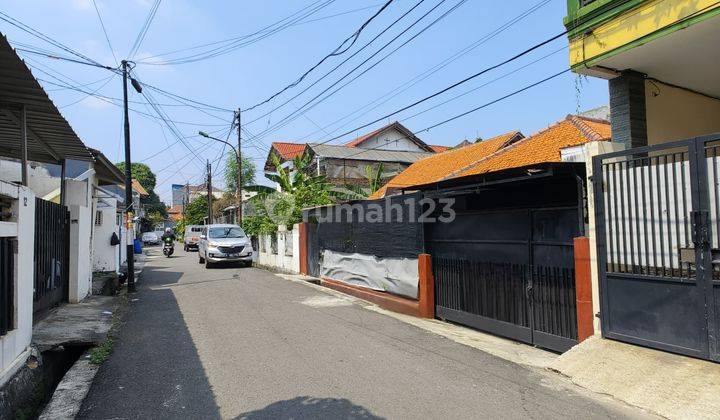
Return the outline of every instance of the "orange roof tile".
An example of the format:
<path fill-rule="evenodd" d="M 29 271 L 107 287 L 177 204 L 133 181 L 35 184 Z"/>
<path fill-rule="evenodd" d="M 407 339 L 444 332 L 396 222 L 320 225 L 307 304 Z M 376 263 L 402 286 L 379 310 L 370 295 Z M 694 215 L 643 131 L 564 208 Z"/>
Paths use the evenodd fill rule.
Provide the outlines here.
<path fill-rule="evenodd" d="M 526 166 L 539 163 L 552 162 L 561 162 L 561 148 L 581 145 L 591 141 L 610 140 L 610 124 L 604 121 L 569 115 L 567 118 L 539 132 L 508 147 L 456 174 L 449 178 L 455 178 L 486 173 L 501 170 Z"/>
<path fill-rule="evenodd" d="M 450 146 L 434 145 L 430 145 L 431 149 L 436 153 L 440 153 L 448 150 L 452 148 Z"/>
<path fill-rule="evenodd" d="M 290 160 L 297 156 L 302 154 L 305 149 L 306 143 L 277 142 L 273 142 L 272 147 L 279 153 L 280 157 L 284 160 Z"/>
<path fill-rule="evenodd" d="M 430 183 L 442 180 L 451 174 L 461 170 L 485 158 L 505 146 L 510 141 L 522 138 L 522 134 L 518 131 L 513 131 L 462 148 L 450 150 L 427 157 L 414 163 L 392 179 L 380 190 L 370 197 L 379 198 L 385 195 L 388 188 L 401 188 Z M 378 193 L 382 190 L 382 195 Z"/>

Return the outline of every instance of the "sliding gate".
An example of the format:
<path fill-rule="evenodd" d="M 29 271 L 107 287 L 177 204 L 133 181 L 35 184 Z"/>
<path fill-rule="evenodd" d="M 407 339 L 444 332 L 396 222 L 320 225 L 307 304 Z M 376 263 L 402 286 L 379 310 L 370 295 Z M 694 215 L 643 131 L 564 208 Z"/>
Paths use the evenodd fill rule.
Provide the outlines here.
<path fill-rule="evenodd" d="M 716 135 L 610 153 L 595 157 L 593 162 L 600 284 L 602 330 L 604 337 L 720 362 L 719 336 L 720 312 L 720 199 L 718 183 L 720 179 L 720 135 Z"/>
<path fill-rule="evenodd" d="M 69 212 L 63 205 L 36 198 L 35 217 L 35 240 L 34 259 L 35 267 L 34 290 L 34 313 L 40 312 L 56 305 L 63 301 L 67 301 L 69 286 L 69 242 L 70 220 Z"/>
<path fill-rule="evenodd" d="M 566 207 L 487 211 L 457 215 L 453 222 L 433 224 L 426 232 L 426 240 L 433 258 L 433 269 L 435 281 L 436 317 L 562 353 L 577 344 L 577 326 L 573 238 L 579 236 L 578 207 Z"/>

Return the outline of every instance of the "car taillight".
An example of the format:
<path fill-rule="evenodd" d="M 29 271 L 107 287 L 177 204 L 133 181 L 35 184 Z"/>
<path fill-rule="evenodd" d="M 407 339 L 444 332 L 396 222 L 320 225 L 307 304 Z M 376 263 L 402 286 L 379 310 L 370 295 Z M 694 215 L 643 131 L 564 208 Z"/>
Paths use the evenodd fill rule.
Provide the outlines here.
<path fill-rule="evenodd" d="M 194 236 L 190 238 L 192 239 L 190 240 L 194 241 L 198 241 L 199 239 L 198 237 Z"/>

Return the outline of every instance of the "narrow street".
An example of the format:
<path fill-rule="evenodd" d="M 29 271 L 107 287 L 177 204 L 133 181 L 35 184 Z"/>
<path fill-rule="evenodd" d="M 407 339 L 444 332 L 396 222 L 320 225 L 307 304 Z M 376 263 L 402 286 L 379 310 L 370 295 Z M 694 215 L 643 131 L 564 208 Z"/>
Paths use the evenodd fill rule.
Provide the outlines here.
<path fill-rule="evenodd" d="M 571 391 L 552 375 L 533 371 L 460 344 L 256 268 L 219 267 L 207 270 L 198 262 L 196 253 L 179 251 L 172 258 L 150 257 L 137 294 L 133 295 L 112 355 L 102 366 L 81 409 L 80 418 L 481 418 L 610 418 L 644 416 L 643 412 Z"/>

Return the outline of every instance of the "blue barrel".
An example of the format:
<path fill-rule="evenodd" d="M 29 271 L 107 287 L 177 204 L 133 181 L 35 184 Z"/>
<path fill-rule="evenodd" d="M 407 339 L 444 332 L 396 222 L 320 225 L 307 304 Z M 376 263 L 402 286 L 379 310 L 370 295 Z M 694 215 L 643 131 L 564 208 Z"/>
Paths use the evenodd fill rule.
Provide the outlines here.
<path fill-rule="evenodd" d="M 141 254 L 142 252 L 142 242 L 138 239 L 134 239 L 134 253 L 137 254 Z"/>

